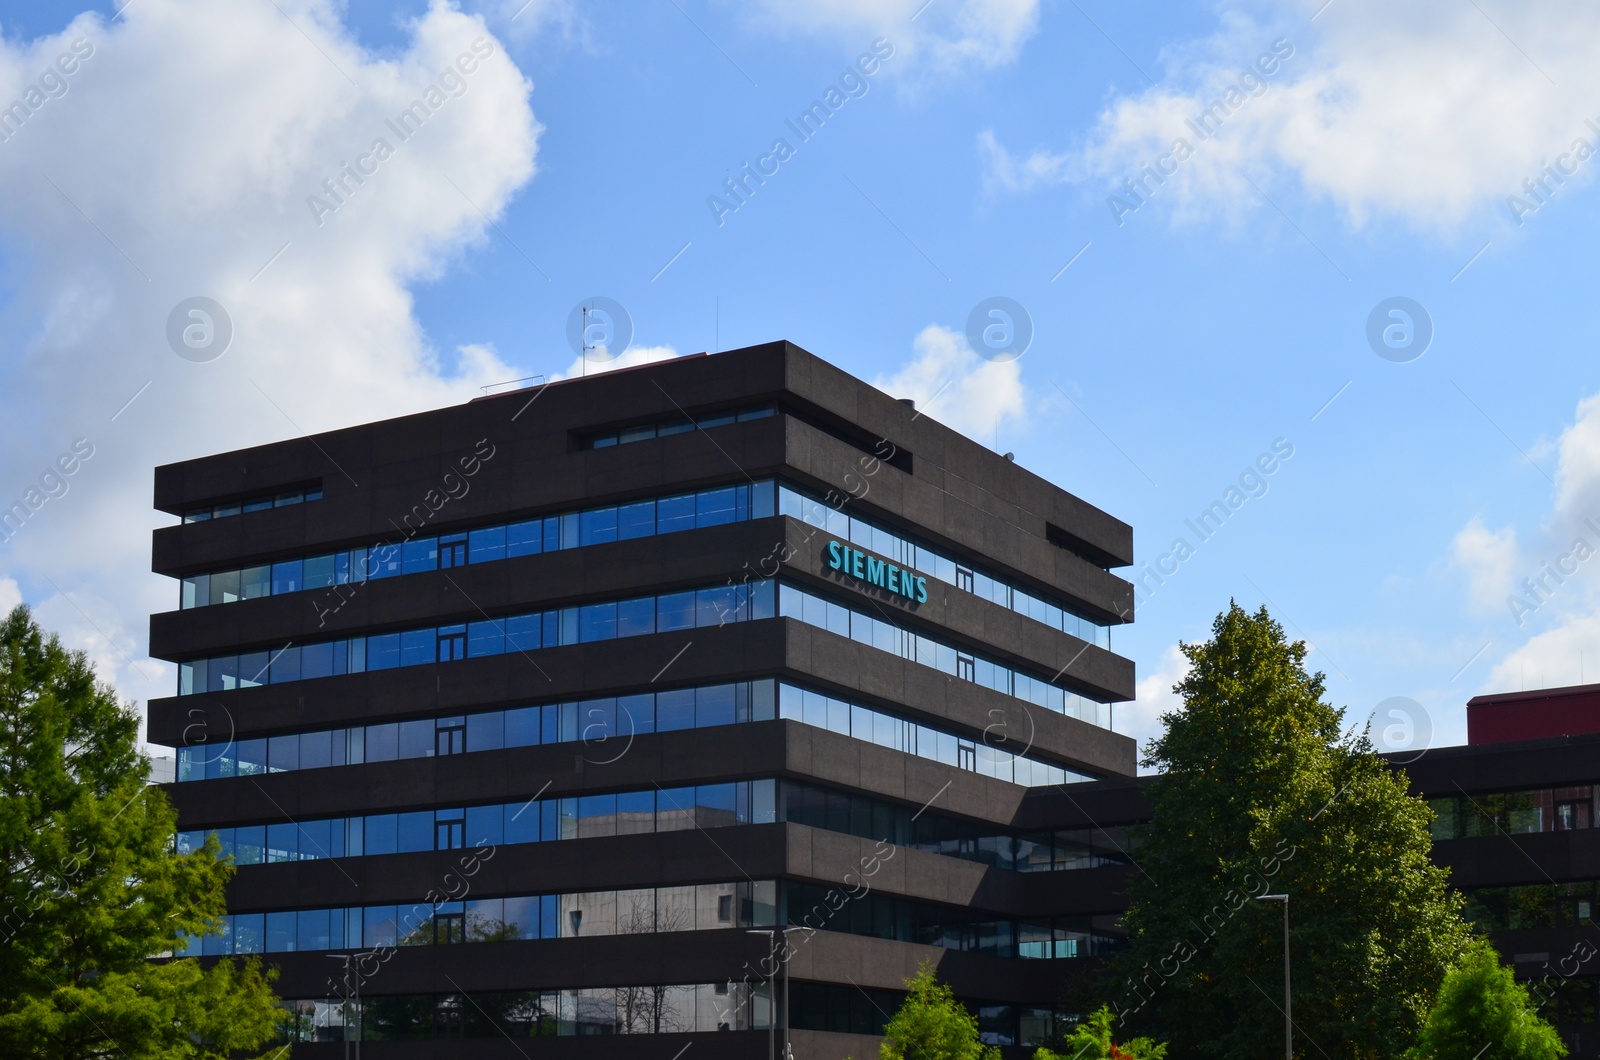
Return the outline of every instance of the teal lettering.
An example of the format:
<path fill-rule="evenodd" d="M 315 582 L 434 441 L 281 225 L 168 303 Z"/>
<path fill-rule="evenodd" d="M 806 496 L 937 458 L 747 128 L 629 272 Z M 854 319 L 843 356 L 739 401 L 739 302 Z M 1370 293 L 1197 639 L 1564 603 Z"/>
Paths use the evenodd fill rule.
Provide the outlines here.
<path fill-rule="evenodd" d="M 856 578 L 861 578 L 863 571 L 863 562 L 866 557 L 860 550 L 852 550 L 852 564 L 851 571 Z"/>
<path fill-rule="evenodd" d="M 828 545 L 828 565 L 830 569 L 839 570 L 842 566 L 842 558 L 840 552 L 840 544 L 836 541 L 830 541 Z"/>
<path fill-rule="evenodd" d="M 887 568 L 887 588 L 892 592 L 901 594 L 902 590 L 899 581 L 900 568 L 890 563 Z"/>
<path fill-rule="evenodd" d="M 920 603 L 928 601 L 927 578 L 918 576 L 916 579 L 916 602 Z"/>
<path fill-rule="evenodd" d="M 866 579 L 872 584 L 881 588 L 884 584 L 884 562 L 875 558 L 868 556 Z"/>

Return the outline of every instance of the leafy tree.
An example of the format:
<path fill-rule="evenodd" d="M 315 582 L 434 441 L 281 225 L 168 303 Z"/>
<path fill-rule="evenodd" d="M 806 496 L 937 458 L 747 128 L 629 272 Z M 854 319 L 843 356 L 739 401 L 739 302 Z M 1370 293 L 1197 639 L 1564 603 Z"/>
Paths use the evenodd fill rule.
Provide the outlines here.
<path fill-rule="evenodd" d="M 1407 1060 L 1475 1060 L 1491 1042 L 1490 1054 L 1498 1060 L 1560 1060 L 1568 1051 L 1555 1029 L 1538 1015 L 1526 987 L 1516 982 L 1511 969 L 1504 967 L 1492 945 L 1481 938 L 1473 941 L 1458 964 L 1447 973 L 1435 1004 L 1412 1049 L 1407 1054 Z"/>
<path fill-rule="evenodd" d="M 1166 1043 L 1158 1043 L 1148 1038 L 1137 1038 L 1119 1045 L 1114 1042 L 1113 1035 L 1115 1020 L 1108 1006 L 1102 1006 L 1075 1027 L 1073 1031 L 1065 1040 L 1061 1054 L 1042 1047 L 1036 1050 L 1033 1060 L 1165 1060 L 1167 1048 Z"/>
<path fill-rule="evenodd" d="M 181 946 L 181 937 L 218 931 L 231 864 L 220 860 L 215 840 L 188 856 L 174 853 L 175 814 L 160 790 L 146 785 L 150 765 L 137 749 L 138 718 L 96 676 L 82 653 L 68 653 L 19 606 L 0 623 L 0 984 L 0 1057 L 62 1060 L 115 1056 L 125 1059 L 225 1056 L 264 1045 L 281 1015 L 259 961 L 222 961 L 204 970 L 197 959 L 148 960 Z"/>
<path fill-rule="evenodd" d="M 1189 675 L 1175 687 L 1184 703 L 1163 717 L 1164 732 L 1145 749 L 1144 764 L 1165 770 L 1148 788 L 1153 817 L 1143 832 L 1126 921 L 1132 949 L 1115 963 L 1111 1001 L 1118 1017 L 1168 1039 L 1177 1055 L 1210 1058 L 1272 1055 L 1282 1042 L 1282 906 L 1251 899 L 1268 892 L 1290 895 L 1296 1043 L 1305 1055 L 1336 1060 L 1398 1056 L 1414 1041 L 1447 969 L 1470 938 L 1459 898 L 1430 859 L 1432 811 L 1409 793 L 1406 775 L 1377 758 L 1365 732 L 1342 736 L 1343 712 L 1323 702 L 1324 676 L 1305 672 L 1305 643 L 1290 643 L 1264 607 L 1253 616 L 1232 604 L 1214 621 L 1211 641 L 1181 646 L 1190 663 Z"/>
<path fill-rule="evenodd" d="M 885 1026 L 886 1039 L 880 1046 L 880 1060 L 999 1060 L 1000 1053 L 997 1047 L 986 1047 L 979 1041 L 977 1021 L 974 1016 L 956 1000 L 950 987 L 937 980 L 930 962 L 924 961 L 915 976 L 905 981 L 909 991 L 905 1001 Z"/>

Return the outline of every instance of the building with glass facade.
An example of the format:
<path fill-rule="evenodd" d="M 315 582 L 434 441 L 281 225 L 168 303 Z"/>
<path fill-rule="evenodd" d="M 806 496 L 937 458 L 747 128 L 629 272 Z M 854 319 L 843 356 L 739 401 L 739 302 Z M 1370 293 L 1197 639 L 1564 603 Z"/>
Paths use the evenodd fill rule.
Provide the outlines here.
<path fill-rule="evenodd" d="M 176 694 L 150 704 L 149 740 L 175 749 L 181 849 L 214 841 L 238 863 L 224 934 L 190 941 L 201 957 L 258 953 L 281 968 L 285 1036 L 299 1056 L 335 1056 L 357 1034 L 373 1056 L 509 1056 L 616 1057 L 621 1034 L 663 1056 L 766 1057 L 773 1022 L 788 1022 L 799 1057 L 868 1056 L 905 979 L 928 958 L 978 1014 L 986 1040 L 1019 1046 L 1047 1032 L 1066 967 L 1116 947 L 1114 879 L 1128 843 L 1118 829 L 1051 815 L 1058 786 L 1136 801 L 1134 742 L 1112 730 L 1115 703 L 1134 697 L 1134 666 L 1111 649 L 1112 629 L 1132 619 L 1133 587 L 1111 571 L 1133 561 L 1129 526 L 787 342 L 517 390 L 440 410 L 157 468 L 155 505 L 176 520 L 153 534 L 153 569 L 173 579 L 173 610 L 152 616 L 151 654 L 178 664 Z M 788 1009 L 774 1002 L 772 931 L 787 927 Z"/>

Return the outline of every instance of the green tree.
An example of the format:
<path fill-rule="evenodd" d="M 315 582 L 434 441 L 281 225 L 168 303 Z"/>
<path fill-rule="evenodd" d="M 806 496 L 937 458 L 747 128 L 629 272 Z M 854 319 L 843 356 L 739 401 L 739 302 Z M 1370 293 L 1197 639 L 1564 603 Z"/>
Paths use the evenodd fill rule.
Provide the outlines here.
<path fill-rule="evenodd" d="M 937 980 L 930 962 L 924 961 L 915 976 L 905 981 L 909 995 L 885 1027 L 886 1040 L 880 1045 L 880 1060 L 998 1060 L 1000 1053 L 997 1047 L 986 1047 L 979 1041 L 977 1021 L 974 1016 L 956 1000 L 950 987 Z"/>
<path fill-rule="evenodd" d="M 1555 1029 L 1538 1015 L 1526 987 L 1516 982 L 1511 969 L 1504 967 L 1492 945 L 1481 938 L 1472 942 L 1459 962 L 1446 975 L 1435 1004 L 1412 1049 L 1407 1054 L 1408 1060 L 1475 1060 L 1486 1048 L 1496 1060 L 1560 1060 L 1568 1051 Z"/>
<path fill-rule="evenodd" d="M 19 606 L 0 623 L 0 984 L 0 1057 L 60 1060 L 114 1056 L 125 1059 L 223 1056 L 265 1044 L 281 1014 L 259 961 L 222 961 L 204 970 L 197 959 L 149 960 L 178 947 L 182 936 L 216 932 L 232 865 L 220 859 L 214 838 L 201 850 L 181 857 L 173 849 L 175 814 L 160 790 L 146 785 L 150 765 L 137 749 L 138 716 L 98 680 L 82 653 L 67 652 Z"/>
<path fill-rule="evenodd" d="M 1191 670 L 1176 688 L 1183 705 L 1163 717 L 1164 732 L 1147 747 L 1143 762 L 1165 773 L 1148 786 L 1153 818 L 1142 833 L 1126 922 L 1132 949 L 1115 963 L 1110 998 L 1119 1017 L 1169 1040 L 1176 1055 L 1204 1057 L 1270 1056 L 1282 1044 L 1282 905 L 1251 900 L 1269 891 L 1290 896 L 1296 1042 L 1301 1055 L 1339 1060 L 1399 1056 L 1415 1039 L 1446 970 L 1470 938 L 1459 896 L 1447 887 L 1447 874 L 1430 861 L 1432 810 L 1408 792 L 1407 776 L 1377 757 L 1365 732 L 1342 736 L 1343 712 L 1323 702 L 1324 678 L 1304 670 L 1305 643 L 1290 643 L 1264 608 L 1253 616 L 1232 603 L 1214 622 L 1211 641 L 1181 646 Z"/>
<path fill-rule="evenodd" d="M 1044 1047 L 1037 1049 L 1032 1060 L 1165 1060 L 1167 1048 L 1166 1043 L 1158 1043 L 1148 1038 L 1138 1038 L 1119 1044 L 1113 1041 L 1115 1019 L 1108 1006 L 1101 1006 L 1076 1026 L 1066 1038 L 1060 1054 Z"/>

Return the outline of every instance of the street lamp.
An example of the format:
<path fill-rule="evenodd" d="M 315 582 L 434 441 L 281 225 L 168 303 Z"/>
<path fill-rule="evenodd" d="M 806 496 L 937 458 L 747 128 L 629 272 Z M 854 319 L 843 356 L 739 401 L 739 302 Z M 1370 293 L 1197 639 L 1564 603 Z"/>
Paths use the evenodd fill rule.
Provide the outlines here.
<path fill-rule="evenodd" d="M 1281 901 L 1283 905 L 1284 963 L 1284 986 L 1285 1044 L 1285 1060 L 1292 1060 L 1292 1028 L 1289 923 L 1289 896 L 1285 894 L 1268 894 L 1256 896 L 1257 900 L 1266 900 Z"/>
<path fill-rule="evenodd" d="M 791 1054 L 789 1031 L 789 988 L 788 954 L 786 950 L 782 963 L 783 969 L 783 988 L 781 1009 L 783 1026 L 783 1053 L 785 1060 L 790 1060 Z M 747 929 L 747 933 L 765 935 L 771 939 L 771 953 L 776 958 L 779 934 L 786 938 L 790 932 L 808 930 L 799 926 L 790 926 L 780 929 Z M 777 1018 L 773 1018 L 769 1023 L 769 1060 L 776 1060 L 776 1038 Z M 775 981 L 777 972 L 774 967 L 769 983 L 769 993 L 774 993 L 776 985 Z M 774 1007 L 776 1008 L 777 997 L 773 997 Z"/>
<path fill-rule="evenodd" d="M 345 1060 L 350 1060 L 351 1025 L 350 962 L 357 958 L 371 955 L 377 951 L 362 951 L 345 954 L 324 954 L 330 959 L 340 960 L 344 962 L 344 978 L 345 992 L 343 1000 L 343 1023 L 342 1034 Z M 360 975 L 358 970 L 354 986 L 355 1006 L 359 1020 L 360 1001 L 359 997 Z M 360 1045 L 359 1026 L 354 1057 L 359 1060 Z"/>

